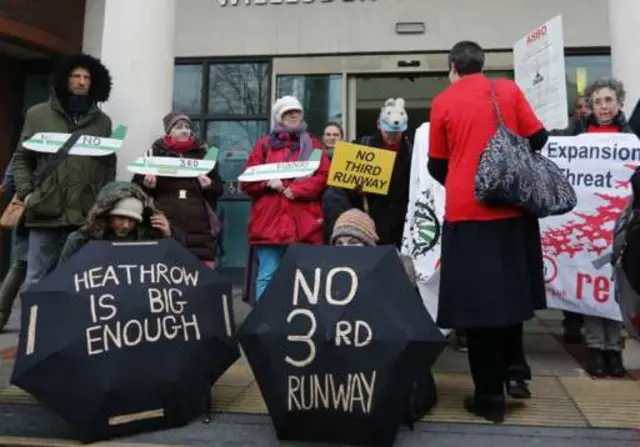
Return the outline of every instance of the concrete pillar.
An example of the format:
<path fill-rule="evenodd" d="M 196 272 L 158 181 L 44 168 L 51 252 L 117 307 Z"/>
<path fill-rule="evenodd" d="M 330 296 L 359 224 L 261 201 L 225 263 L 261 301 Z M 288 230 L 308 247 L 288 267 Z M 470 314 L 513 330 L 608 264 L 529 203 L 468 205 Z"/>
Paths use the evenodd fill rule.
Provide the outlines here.
<path fill-rule="evenodd" d="M 122 148 L 118 153 L 118 180 L 128 180 L 133 175 L 125 168 L 129 163 L 149 149 L 153 141 L 163 134 L 161 118 L 171 110 L 172 102 L 174 63 L 174 45 L 176 0 L 96 0 L 104 5 L 103 28 L 100 46 L 94 44 L 94 48 L 99 48 L 101 60 L 111 72 L 113 84 L 110 99 L 104 104 L 103 109 L 112 119 L 114 127 L 121 124 L 128 126 L 128 133 Z M 88 0 L 87 9 L 90 2 L 95 0 Z"/>
<path fill-rule="evenodd" d="M 640 43 L 640 33 L 636 30 L 640 22 L 640 0 L 609 0 L 609 23 L 611 44 L 612 66 L 612 73 L 614 77 L 620 80 L 625 84 L 627 95 L 624 110 L 628 118 L 640 97 L 640 59 L 637 54 Z"/>

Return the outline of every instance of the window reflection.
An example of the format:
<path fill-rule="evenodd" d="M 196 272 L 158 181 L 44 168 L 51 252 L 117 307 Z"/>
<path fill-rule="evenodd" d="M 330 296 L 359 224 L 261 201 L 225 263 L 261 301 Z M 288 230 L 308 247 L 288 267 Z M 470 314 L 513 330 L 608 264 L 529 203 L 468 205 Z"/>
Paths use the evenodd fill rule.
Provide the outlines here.
<path fill-rule="evenodd" d="M 344 124 L 342 118 L 342 75 L 338 74 L 327 75 L 277 76 L 277 97 L 292 95 L 299 99 L 304 108 L 305 120 L 311 133 L 321 137 L 326 121 L 336 121 Z"/>
<path fill-rule="evenodd" d="M 173 109 L 189 115 L 199 115 L 201 111 L 202 83 L 203 75 L 203 65 L 175 65 L 174 70 Z"/>
<path fill-rule="evenodd" d="M 207 140 L 209 145 L 215 145 L 220 149 L 219 158 L 219 173 L 223 181 L 232 183 L 227 184 L 227 194 L 238 194 L 237 187 L 237 178 L 242 171 L 249 155 L 256 141 L 267 131 L 268 125 L 267 120 L 261 121 L 211 121 L 207 123 Z"/>
<path fill-rule="evenodd" d="M 226 63 L 222 64 L 211 65 L 209 75 L 208 114 L 257 116 L 263 114 L 268 113 L 270 100 L 269 95 L 269 67 L 267 63 Z"/>
<path fill-rule="evenodd" d="M 565 59 L 565 64 L 567 83 L 567 93 L 569 104 L 569 110 L 572 110 L 572 105 L 578 97 L 583 94 L 586 87 L 599 78 L 611 76 L 611 55 L 592 55 L 590 56 L 567 56 Z"/>

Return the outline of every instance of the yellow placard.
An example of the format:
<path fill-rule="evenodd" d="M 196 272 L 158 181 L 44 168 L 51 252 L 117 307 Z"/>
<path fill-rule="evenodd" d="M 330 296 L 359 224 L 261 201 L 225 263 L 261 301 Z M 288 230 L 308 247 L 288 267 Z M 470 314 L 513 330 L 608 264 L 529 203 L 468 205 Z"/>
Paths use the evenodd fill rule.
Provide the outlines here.
<path fill-rule="evenodd" d="M 329 174 L 328 185 L 349 189 L 356 189 L 360 187 L 364 192 L 386 195 L 388 192 L 396 155 L 395 151 L 381 149 L 344 142 L 337 142 L 331 164 L 331 168 Z"/>
<path fill-rule="evenodd" d="M 587 70 L 583 67 L 577 67 L 576 70 L 576 85 L 577 91 L 579 95 L 584 95 L 587 87 L 588 81 Z"/>

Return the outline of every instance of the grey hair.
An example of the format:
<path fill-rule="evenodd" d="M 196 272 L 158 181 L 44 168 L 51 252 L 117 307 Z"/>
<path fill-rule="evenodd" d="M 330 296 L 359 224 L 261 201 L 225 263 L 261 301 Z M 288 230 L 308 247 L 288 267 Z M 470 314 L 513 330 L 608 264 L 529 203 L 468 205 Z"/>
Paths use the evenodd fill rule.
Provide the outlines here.
<path fill-rule="evenodd" d="M 588 87 L 585 92 L 585 95 L 589 104 L 592 105 L 592 97 L 594 93 L 604 88 L 609 88 L 616 93 L 616 97 L 621 106 L 624 104 L 626 97 L 626 91 L 622 82 L 612 77 L 604 77 L 606 78 L 601 78 L 595 81 L 590 85 Z"/>

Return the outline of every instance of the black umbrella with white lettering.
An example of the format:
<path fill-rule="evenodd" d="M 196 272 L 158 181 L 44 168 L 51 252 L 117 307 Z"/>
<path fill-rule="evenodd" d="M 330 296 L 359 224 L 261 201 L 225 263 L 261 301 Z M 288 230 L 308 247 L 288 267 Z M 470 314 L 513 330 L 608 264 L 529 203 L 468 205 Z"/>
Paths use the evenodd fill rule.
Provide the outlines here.
<path fill-rule="evenodd" d="M 256 378 L 279 438 L 357 444 L 391 445 L 406 413 L 412 382 L 421 374 L 426 374 L 445 345 L 445 339 L 426 310 L 414 286 L 410 283 L 394 247 L 327 247 L 296 245 L 289 247 L 280 267 L 257 305 L 238 332 L 238 337 Z"/>
<path fill-rule="evenodd" d="M 31 394 L 65 419 L 84 440 L 103 439 L 123 434 L 181 425 L 187 423 L 201 412 L 204 397 L 210 388 L 210 382 L 218 379 L 239 356 L 232 312 L 232 285 L 192 255 L 177 242 L 167 238 L 158 241 L 135 243 L 90 242 L 74 256 L 23 294 L 22 323 L 17 357 L 11 381 Z"/>

